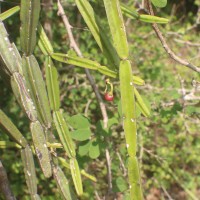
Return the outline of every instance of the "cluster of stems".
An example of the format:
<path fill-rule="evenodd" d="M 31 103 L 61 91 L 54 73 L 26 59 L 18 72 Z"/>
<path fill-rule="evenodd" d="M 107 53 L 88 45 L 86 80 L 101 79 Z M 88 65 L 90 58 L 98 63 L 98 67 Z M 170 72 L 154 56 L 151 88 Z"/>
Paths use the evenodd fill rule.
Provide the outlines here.
<path fill-rule="evenodd" d="M 83 171 L 80 171 L 76 156 L 75 146 L 70 135 L 69 129 L 62 112 L 60 108 L 60 96 L 57 70 L 53 63 L 53 59 L 57 61 L 62 62 L 84 68 L 95 70 L 103 74 L 112 78 L 118 78 L 120 82 L 121 99 L 123 118 L 123 124 L 128 155 L 127 161 L 129 182 L 130 188 L 130 197 L 134 200 L 139 200 L 143 199 L 138 162 L 136 155 L 137 151 L 136 105 L 139 106 L 144 116 L 149 116 L 149 112 L 134 84 L 143 85 L 144 81 L 140 77 L 133 76 L 125 28 L 122 15 L 122 12 L 130 15 L 130 11 L 124 6 L 119 4 L 119 0 L 104 0 L 104 3 L 108 22 L 112 36 L 113 44 L 102 27 L 98 18 L 88 0 L 75 0 L 77 6 L 86 23 L 98 45 L 108 62 L 108 66 L 103 66 L 97 62 L 69 54 L 55 53 L 39 21 L 40 9 L 41 4 L 40 0 L 21 0 L 21 4 L 0 15 L 0 52 L 1 64 L 0 71 L 4 77 L 10 79 L 13 92 L 18 102 L 26 114 L 30 122 L 30 131 L 31 131 L 34 150 L 33 150 L 26 139 L 5 114 L 4 112 L 0 110 L 0 125 L 15 141 L 21 147 L 21 155 L 24 167 L 24 171 L 27 184 L 31 199 L 36 200 L 40 199 L 37 190 L 37 184 L 33 153 L 37 156 L 41 168 L 45 177 L 50 178 L 52 174 L 64 199 L 76 199 L 75 195 L 69 185 L 66 177 L 60 167 L 60 163 L 70 169 L 76 192 L 78 196 L 83 194 L 81 175 L 82 174 L 93 179 Z M 14 43 L 10 42 L 7 32 L 2 21 L 20 10 L 21 23 L 20 34 L 20 39 L 22 58 Z M 42 73 L 33 52 L 37 43 L 45 57 L 45 64 L 46 84 L 43 78 Z M 66 155 L 69 160 L 69 165 L 65 159 L 57 157 L 56 144 L 64 149 Z M 113 86 L 109 79 L 106 83 L 110 89 L 106 94 L 109 94 L 108 102 L 113 100 Z M 132 16 L 140 20 L 150 20 L 148 16 L 140 16 L 137 13 Z M 59 144 L 53 134 L 53 122 L 55 125 L 60 142 Z M 155 17 L 154 20 L 160 20 Z"/>

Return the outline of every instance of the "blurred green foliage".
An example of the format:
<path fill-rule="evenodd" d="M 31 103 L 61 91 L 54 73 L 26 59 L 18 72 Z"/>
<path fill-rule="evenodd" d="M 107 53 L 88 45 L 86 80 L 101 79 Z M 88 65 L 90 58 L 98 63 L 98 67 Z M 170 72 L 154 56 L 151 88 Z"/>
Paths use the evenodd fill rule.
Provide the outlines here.
<path fill-rule="evenodd" d="M 151 117 L 147 119 L 138 112 L 138 156 L 140 160 L 144 193 L 147 199 L 169 199 L 168 195 L 177 200 L 199 199 L 200 194 L 200 131 L 200 100 L 183 100 L 183 92 L 190 94 L 193 90 L 195 96 L 200 97 L 200 91 L 192 84 L 192 80 L 200 81 L 200 76 L 196 73 L 170 59 L 162 47 L 160 42 L 153 32 L 151 25 L 125 18 L 128 38 L 131 51 L 130 58 L 133 62 L 133 73 L 145 79 L 146 85 L 137 88 L 151 108 Z M 98 181 L 94 183 L 87 179 L 83 178 L 84 194 L 80 199 L 94 200 L 96 191 L 101 198 L 107 194 L 108 187 L 105 149 L 109 150 L 112 163 L 111 167 L 112 175 L 113 193 L 108 195 L 107 199 L 126 199 L 128 188 L 126 166 L 126 151 L 120 113 L 120 98 L 118 81 L 113 79 L 115 98 L 113 103 L 106 103 L 109 119 L 108 128 L 104 129 L 100 109 L 94 94 L 83 69 L 78 68 L 64 64 L 56 63 L 59 74 L 62 107 L 65 114 L 65 118 L 70 127 L 72 137 L 76 143 L 80 167 L 96 177 Z M 156 8 L 157 15 L 171 20 L 168 25 L 159 26 L 164 34 L 170 47 L 180 56 L 199 66 L 199 33 L 200 27 L 197 23 L 198 11 L 200 5 L 198 0 L 190 0 L 186 1 L 169 1 L 164 9 Z M 73 28 L 73 33 L 83 53 L 84 57 L 96 60 L 106 66 L 106 61 L 80 15 L 73 1 L 62 0 L 62 4 Z M 0 149 L 0 157 L 7 171 L 13 192 L 19 200 L 29 199 L 20 157 L 20 152 L 15 149 Z M 13 97 L 9 84 L 0 77 L 0 106 L 30 142 L 30 134 L 27 120 Z M 41 23 L 49 23 L 51 27 L 48 33 L 52 35 L 51 42 L 56 52 L 65 52 L 70 49 L 68 36 L 61 19 L 57 15 L 57 7 L 55 2 L 50 12 L 41 12 Z M 53 180 L 46 180 L 37 165 L 37 173 L 39 184 L 38 192 L 44 200 L 61 199 Z M 11 39 L 19 46 L 19 15 L 17 14 L 5 22 Z M 100 17 L 105 29 L 109 29 L 104 17 L 105 13 L 101 0 L 91 0 L 95 10 Z M 91 71 L 103 97 L 105 87 L 105 76 Z M 14 6 L 20 1 L 7 0 L 6 2 L 0 2 L 2 12 Z M 37 47 L 35 53 L 42 67 L 44 58 Z M 10 141 L 7 136 L 0 130 L 0 140 Z M 122 1 L 132 6 L 133 1 Z M 65 175 L 69 174 L 69 171 L 65 170 Z"/>

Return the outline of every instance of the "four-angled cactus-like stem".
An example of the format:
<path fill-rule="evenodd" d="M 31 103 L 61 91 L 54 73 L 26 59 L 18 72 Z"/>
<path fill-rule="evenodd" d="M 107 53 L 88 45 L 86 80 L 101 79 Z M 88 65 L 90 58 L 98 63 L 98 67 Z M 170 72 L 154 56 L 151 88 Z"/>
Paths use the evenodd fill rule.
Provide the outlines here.
<path fill-rule="evenodd" d="M 3 71 L 10 76 L 11 84 L 15 97 L 25 112 L 30 122 L 30 130 L 32 134 L 32 140 L 35 151 L 33 152 L 29 144 L 20 132 L 4 113 L 0 109 L 0 125 L 21 147 L 21 155 L 24 167 L 25 176 L 31 199 L 41 199 L 37 193 L 37 185 L 33 153 L 37 156 L 41 168 L 46 178 L 53 176 L 64 199 L 75 199 L 74 194 L 65 175 L 59 164 L 66 165 L 65 159 L 56 157 L 56 147 L 51 146 L 50 140 L 53 128 L 52 123 L 54 123 L 61 143 L 66 154 L 69 159 L 69 166 L 77 195 L 81 196 L 83 193 L 81 174 L 85 174 L 80 169 L 76 157 L 75 145 L 71 137 L 68 126 L 63 116 L 63 113 L 60 108 L 60 96 L 58 78 L 58 73 L 52 59 L 83 68 L 92 69 L 112 78 L 118 78 L 120 82 L 121 99 L 123 118 L 123 124 L 128 155 L 127 162 L 128 174 L 130 189 L 130 197 L 134 200 L 143 200 L 138 162 L 136 157 L 137 149 L 137 133 L 136 104 L 140 109 L 144 116 L 149 116 L 149 112 L 134 84 L 143 85 L 144 81 L 140 78 L 132 74 L 131 63 L 129 59 L 129 49 L 121 9 L 126 13 L 130 14 L 129 9 L 120 4 L 118 0 L 104 0 L 104 3 L 113 43 L 106 34 L 101 24 L 92 7 L 87 0 L 75 0 L 77 6 L 99 47 L 108 61 L 108 66 L 103 66 L 98 62 L 72 55 L 71 54 L 55 53 L 39 21 L 40 7 L 40 0 L 21 0 L 21 7 L 18 6 L 0 15 L 0 20 L 3 20 L 20 10 L 20 18 L 21 22 L 20 35 L 22 57 L 14 44 L 10 42 L 7 32 L 2 21 L 0 21 L 0 56 L 3 63 Z M 45 57 L 45 64 L 46 84 L 41 71 L 37 61 L 33 53 L 37 42 L 37 33 L 38 35 L 38 44 Z M 133 16 L 141 20 L 149 20 L 148 16 L 141 16 L 137 13 Z M 50 146 L 52 154 L 50 152 L 48 146 Z"/>
<path fill-rule="evenodd" d="M 120 84 L 121 100 L 123 121 L 123 125 L 125 134 L 126 143 L 128 154 L 128 174 L 130 190 L 130 198 L 133 200 L 142 200 L 143 198 L 138 163 L 136 155 L 137 149 L 137 137 L 136 114 L 136 104 L 134 92 L 134 85 L 133 81 L 131 64 L 128 58 L 129 54 L 129 49 L 126 34 L 125 28 L 119 2 L 118 0 L 104 0 L 104 3 L 108 20 L 109 25 L 113 41 L 114 41 L 114 45 L 120 59 L 121 59 L 119 67 L 119 76 Z"/>

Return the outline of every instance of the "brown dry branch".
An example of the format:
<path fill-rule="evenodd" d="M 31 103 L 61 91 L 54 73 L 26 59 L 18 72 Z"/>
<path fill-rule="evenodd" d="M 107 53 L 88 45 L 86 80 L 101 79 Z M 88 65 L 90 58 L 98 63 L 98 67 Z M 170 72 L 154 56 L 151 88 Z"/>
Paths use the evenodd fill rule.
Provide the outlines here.
<path fill-rule="evenodd" d="M 63 22 L 67 31 L 70 42 L 70 47 L 73 48 L 79 57 L 83 57 L 82 53 L 75 40 L 72 31 L 72 26 L 71 26 L 67 17 L 65 13 L 61 3 L 60 0 L 57 0 L 58 10 L 58 15 L 62 17 Z M 85 69 L 85 72 L 88 79 L 94 91 L 98 102 L 100 107 L 103 118 L 104 126 L 104 128 L 107 128 L 108 120 L 108 118 L 106 108 L 102 98 L 95 83 L 94 79 L 90 73 L 91 72 L 87 69 Z M 107 148 L 106 150 L 106 157 L 107 167 L 108 185 L 108 196 L 111 192 L 112 194 L 112 182 L 111 163 L 110 154 Z"/>
<path fill-rule="evenodd" d="M 7 175 L 6 171 L 1 161 L 0 162 L 0 191 L 4 196 L 6 200 L 16 200 L 16 199 L 13 194 L 10 188 L 10 186 Z"/>
<path fill-rule="evenodd" d="M 185 41 L 177 39 L 174 39 L 175 42 L 187 45 L 188 46 L 200 47 L 200 43 L 194 43 L 189 41 Z"/>
<path fill-rule="evenodd" d="M 71 26 L 67 17 L 65 13 L 61 3 L 60 0 L 57 0 L 58 10 L 58 15 L 62 17 L 63 22 L 67 31 L 70 42 L 70 47 L 74 49 L 78 56 L 83 57 L 79 47 L 78 46 L 74 38 L 72 31 L 72 26 Z M 98 102 L 100 107 L 103 118 L 104 125 L 105 129 L 107 127 L 108 119 L 106 108 L 102 98 L 95 83 L 94 79 L 90 73 L 91 72 L 87 69 L 85 69 L 85 72 L 87 77 L 89 81 L 91 86 L 92 86 L 93 90 L 94 91 Z"/>
<path fill-rule="evenodd" d="M 52 27 L 51 20 L 48 20 L 50 19 L 46 16 L 48 15 L 45 15 L 44 26 L 45 32 L 46 32 L 49 39 L 51 40 L 52 38 Z M 45 13 L 47 13 L 52 12 L 53 6 L 53 0 L 42 0 L 42 4 L 44 12 Z"/>
<path fill-rule="evenodd" d="M 107 172 L 108 186 L 108 194 L 112 193 L 112 178 L 111 165 L 111 161 L 110 154 L 108 150 L 109 149 L 104 150 L 106 151 L 106 159 L 107 163 L 106 161 L 107 165 L 107 171 L 109 172 Z"/>
<path fill-rule="evenodd" d="M 127 175 L 127 170 L 125 166 L 124 161 L 123 161 L 121 156 L 119 152 L 117 151 L 116 153 L 120 162 L 120 168 L 122 169 L 123 175 L 125 178 Z"/>
<path fill-rule="evenodd" d="M 162 44 L 163 47 L 170 57 L 174 60 L 180 64 L 185 66 L 199 73 L 200 73 L 200 68 L 192 64 L 186 60 L 176 55 L 171 49 L 168 45 L 162 33 L 159 29 L 157 24 L 155 23 L 153 24 L 152 25 L 152 26 L 158 38 Z M 154 16 L 154 13 L 150 0 L 147 0 L 147 8 L 149 12 L 150 15 Z"/>

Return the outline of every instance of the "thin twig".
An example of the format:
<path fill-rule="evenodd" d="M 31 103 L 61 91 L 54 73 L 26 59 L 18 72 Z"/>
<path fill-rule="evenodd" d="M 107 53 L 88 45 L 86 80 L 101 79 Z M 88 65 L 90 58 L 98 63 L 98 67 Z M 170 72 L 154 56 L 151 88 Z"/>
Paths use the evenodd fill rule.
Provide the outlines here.
<path fill-rule="evenodd" d="M 58 13 L 62 18 L 64 24 L 67 31 L 70 42 L 70 47 L 73 48 L 79 57 L 83 57 L 83 56 L 75 40 L 71 28 L 72 30 L 72 26 L 71 26 L 62 6 L 60 2 L 60 0 L 57 0 L 58 8 Z M 89 70 L 85 68 L 85 72 L 88 79 L 92 87 L 100 106 L 101 112 L 103 117 L 104 127 L 105 128 L 107 128 L 108 118 L 106 108 L 104 103 L 93 78 L 91 75 Z M 110 155 L 108 149 L 106 149 L 106 155 L 107 167 L 108 185 L 108 194 L 112 193 L 112 179 L 111 166 L 111 162 Z M 96 196 L 99 200 L 99 198 L 96 193 Z"/>
<path fill-rule="evenodd" d="M 0 163 L 0 191 L 4 196 L 6 200 L 16 200 L 16 199 L 13 194 L 10 188 L 9 182 L 8 180 L 6 171 L 2 164 L 1 160 Z"/>
<path fill-rule="evenodd" d="M 53 8 L 53 0 L 42 0 L 42 4 L 45 15 L 44 20 L 45 18 L 44 23 L 44 27 L 45 31 L 47 34 L 49 39 L 52 40 L 52 26 L 51 21 L 47 16 L 48 14 L 52 12 Z"/>
<path fill-rule="evenodd" d="M 92 100 L 90 98 L 87 103 L 85 109 L 84 114 L 87 118 L 89 106 L 91 104 Z"/>
<path fill-rule="evenodd" d="M 127 170 L 121 157 L 120 153 L 117 151 L 116 153 L 119 159 L 121 168 L 122 168 L 123 172 L 123 176 L 126 177 L 127 175 Z"/>
<path fill-rule="evenodd" d="M 158 184 L 158 186 L 159 184 L 162 189 L 164 193 L 168 198 L 168 200 L 174 200 L 167 191 L 165 187 L 161 185 L 163 184 L 159 183 L 161 182 L 156 179 L 154 177 L 153 180 Z"/>
<path fill-rule="evenodd" d="M 83 57 L 80 49 L 77 44 L 75 40 L 71 28 L 72 30 L 72 26 L 70 24 L 68 19 L 60 2 L 60 0 L 57 0 L 58 10 L 58 15 L 60 15 L 61 16 L 66 29 L 69 37 L 70 43 L 70 47 L 74 49 L 78 56 Z M 108 119 L 106 108 L 102 98 L 95 83 L 94 79 L 90 73 L 91 72 L 87 69 L 85 69 L 85 72 L 87 77 L 89 81 L 91 86 L 92 86 L 93 90 L 95 93 L 97 100 L 98 100 L 101 111 L 103 117 L 104 127 L 105 128 L 107 127 Z"/>
<path fill-rule="evenodd" d="M 107 163 L 106 161 L 107 165 L 107 169 L 108 183 L 108 194 L 112 193 L 112 179 L 111 164 L 111 160 L 110 155 L 108 149 L 106 149 L 106 159 Z"/>
<path fill-rule="evenodd" d="M 168 198 L 168 200 L 173 200 L 173 199 L 167 191 L 164 186 L 161 185 L 161 187 L 164 193 Z"/>
<path fill-rule="evenodd" d="M 177 39 L 174 39 L 175 42 L 181 43 L 189 46 L 200 47 L 200 43 L 193 43 L 189 41 L 185 41 Z"/>
<path fill-rule="evenodd" d="M 99 195 L 97 191 L 95 189 L 95 194 L 96 200 L 102 200 Z"/>
<path fill-rule="evenodd" d="M 185 120 L 186 116 L 185 111 L 186 113 L 185 109 L 186 109 L 185 101 L 186 91 L 185 93 L 184 81 L 180 75 L 179 73 L 178 76 L 180 83 L 182 91 L 182 102 L 183 112 L 179 115 L 183 117 L 184 127 L 185 125 L 186 132 L 190 134 L 191 132 L 187 123 L 187 120 Z"/>
<path fill-rule="evenodd" d="M 183 59 L 178 56 L 171 50 L 161 32 L 159 29 L 157 24 L 155 23 L 153 24 L 152 25 L 152 26 L 157 36 L 162 44 L 162 45 L 165 50 L 173 60 L 174 60 L 182 65 L 183 65 L 199 73 L 200 73 L 200 68 L 188 62 L 188 61 Z M 147 4 L 148 10 L 150 14 L 150 15 L 154 16 L 154 13 L 150 0 L 147 0 Z"/>

